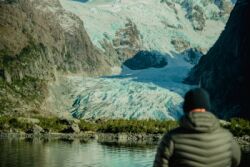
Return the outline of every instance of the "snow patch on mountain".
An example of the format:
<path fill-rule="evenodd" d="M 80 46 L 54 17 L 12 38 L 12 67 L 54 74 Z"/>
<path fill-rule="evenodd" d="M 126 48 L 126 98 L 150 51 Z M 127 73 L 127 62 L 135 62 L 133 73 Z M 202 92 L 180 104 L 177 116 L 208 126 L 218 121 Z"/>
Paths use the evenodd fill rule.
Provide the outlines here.
<path fill-rule="evenodd" d="M 78 1 L 68 0 L 60 0 L 63 7 L 79 16 L 84 22 L 87 31 L 95 45 L 99 46 L 101 49 L 100 41 L 107 37 L 111 40 L 115 38 L 115 33 L 124 27 L 128 18 L 136 25 L 143 38 L 143 46 L 142 50 L 155 50 L 163 52 L 177 51 L 171 42 L 172 39 L 177 39 L 191 42 L 189 48 L 199 48 L 205 53 L 212 45 L 218 37 L 225 25 L 225 20 L 229 17 L 217 17 L 222 10 L 213 2 L 209 2 L 201 0 L 190 0 L 186 1 L 182 0 L 167 0 L 172 3 L 164 3 L 159 0 L 112 0 L 94 0 L 83 3 Z M 193 26 L 188 15 L 194 16 L 200 8 L 204 14 L 204 18 L 206 22 L 202 31 L 196 31 Z M 214 18 L 216 14 L 217 19 Z"/>

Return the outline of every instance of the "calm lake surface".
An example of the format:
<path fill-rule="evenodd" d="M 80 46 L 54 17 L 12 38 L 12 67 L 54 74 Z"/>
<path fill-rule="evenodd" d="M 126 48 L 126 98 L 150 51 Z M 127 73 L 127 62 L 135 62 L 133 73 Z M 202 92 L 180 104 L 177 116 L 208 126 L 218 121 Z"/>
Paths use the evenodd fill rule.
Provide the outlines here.
<path fill-rule="evenodd" d="M 72 141 L 53 141 L 31 140 L 0 140 L 0 166 L 3 167 L 148 167 L 152 166 L 156 150 L 156 146 L 132 146 L 118 145 L 102 144 L 95 141 L 88 142 Z"/>
<path fill-rule="evenodd" d="M 0 139 L 0 167 L 152 167 L 153 162 L 157 146 L 153 145 L 138 145 L 134 146 L 128 145 L 102 144 L 95 141 L 86 142 L 82 142 L 78 140 L 72 141 L 65 141 L 59 140 L 47 141 L 35 139 L 31 140 L 8 140 Z M 242 155 L 242 159 L 240 167 L 249 167 L 250 161 L 250 152 L 248 151 Z"/>

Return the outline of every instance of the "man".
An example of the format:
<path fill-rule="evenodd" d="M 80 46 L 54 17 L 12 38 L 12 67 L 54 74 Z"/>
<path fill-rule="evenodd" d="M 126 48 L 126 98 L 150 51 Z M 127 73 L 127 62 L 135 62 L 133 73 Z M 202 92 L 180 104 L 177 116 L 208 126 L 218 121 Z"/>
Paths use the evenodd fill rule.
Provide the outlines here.
<path fill-rule="evenodd" d="M 240 161 L 241 152 L 238 144 L 234 141 L 231 133 L 221 127 L 217 118 L 210 112 L 208 112 L 210 109 L 210 102 L 208 93 L 204 89 L 196 88 L 186 93 L 184 100 L 183 108 L 185 115 L 181 118 L 180 123 L 180 127 L 175 129 L 164 135 L 164 136 L 158 148 L 154 163 L 154 167 L 229 167 L 231 166 L 236 167 L 239 165 Z"/>

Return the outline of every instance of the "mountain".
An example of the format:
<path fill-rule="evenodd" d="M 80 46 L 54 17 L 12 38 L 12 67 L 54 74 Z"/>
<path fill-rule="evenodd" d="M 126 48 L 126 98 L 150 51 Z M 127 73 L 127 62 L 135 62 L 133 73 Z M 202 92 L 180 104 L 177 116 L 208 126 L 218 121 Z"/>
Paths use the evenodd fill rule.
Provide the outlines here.
<path fill-rule="evenodd" d="M 181 109 L 184 93 L 193 86 L 181 83 L 190 70 L 209 49 L 216 40 L 223 29 L 234 4 L 229 0 L 211 0 L 207 1 L 199 0 L 99 0 L 45 0 L 41 1 L 35 0 L 1 0 L 0 5 L 1 12 L 0 17 L 0 90 L 1 114 L 33 114 L 50 113 L 60 116 L 72 116 L 78 118 L 94 119 L 103 118 L 151 119 L 178 119 L 182 114 Z"/>
<path fill-rule="evenodd" d="M 85 30 L 83 23 L 77 16 L 63 9 L 58 0 L 3 0 L 0 3 L 0 82 L 0 95 L 1 113 L 19 113 L 33 111 L 42 110 L 41 106 L 48 95 L 48 83 L 56 80 L 57 76 L 64 74 L 70 74 L 79 73 L 87 75 L 95 75 L 106 74 L 110 72 L 110 67 L 104 55 L 94 46 Z"/>
<path fill-rule="evenodd" d="M 189 76 L 186 80 L 187 83 L 196 84 L 200 83 L 200 85 L 209 91 L 212 100 L 213 110 L 219 117 L 224 118 L 239 116 L 250 119 L 249 105 L 248 99 L 250 91 L 249 90 L 249 68 L 250 60 L 249 56 L 250 52 L 250 26 L 249 22 L 250 12 L 250 0 L 238 0 L 232 12 L 224 30 L 212 48 L 208 52 L 208 53 L 201 58 L 198 64 L 191 71 Z"/>
<path fill-rule="evenodd" d="M 105 51 L 106 55 L 116 55 L 121 62 L 133 56 L 139 51 L 143 50 L 150 51 L 155 50 L 160 52 L 172 54 L 171 52 L 180 53 L 187 49 L 194 48 L 204 53 L 207 52 L 222 31 L 232 9 L 234 4 L 229 0 L 211 0 L 207 1 L 201 0 L 138 0 L 93 0 L 87 1 L 59 0 L 65 9 L 74 13 L 82 19 L 85 23 L 86 30 L 90 36 L 91 40 L 96 46 Z"/>

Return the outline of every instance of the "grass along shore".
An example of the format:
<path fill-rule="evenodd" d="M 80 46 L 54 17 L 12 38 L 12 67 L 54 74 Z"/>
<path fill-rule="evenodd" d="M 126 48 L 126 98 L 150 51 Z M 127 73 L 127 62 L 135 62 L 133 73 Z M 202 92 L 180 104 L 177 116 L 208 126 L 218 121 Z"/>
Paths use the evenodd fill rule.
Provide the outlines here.
<path fill-rule="evenodd" d="M 160 139 L 162 135 L 170 130 L 179 126 L 177 121 L 168 120 L 164 121 L 154 120 L 126 120 L 122 119 L 110 120 L 101 120 L 101 119 L 93 121 L 81 120 L 71 120 L 54 117 L 38 117 L 38 116 L 30 118 L 22 117 L 0 116 L 0 131 L 1 137 L 25 137 L 31 138 L 36 136 L 41 137 L 53 138 L 57 139 L 61 138 L 70 139 L 78 138 L 87 139 L 96 138 L 97 135 L 98 140 L 105 142 L 112 142 L 118 140 L 122 142 L 135 141 L 143 141 L 151 143 L 155 143 Z M 229 121 L 221 121 L 221 125 L 225 128 L 232 132 L 236 139 L 245 145 L 249 145 L 250 141 L 250 121 L 238 118 L 234 118 Z"/>
<path fill-rule="evenodd" d="M 45 131 L 42 133 L 75 133 L 91 131 L 91 132 L 110 133 L 123 133 L 121 132 L 130 133 L 147 133 L 154 134 L 163 133 L 168 131 L 178 126 L 178 122 L 169 120 L 168 121 L 146 120 L 125 120 L 121 119 L 113 120 L 101 120 L 101 119 L 93 121 L 81 120 L 72 120 L 64 119 L 53 117 L 34 117 L 32 118 L 20 117 L 0 116 L 0 132 L 20 132 L 31 133 L 35 130 L 34 127 L 40 127 L 41 131 Z"/>
<path fill-rule="evenodd" d="M 170 130 L 179 126 L 179 124 L 177 121 L 169 120 L 162 121 L 158 120 L 128 120 L 120 119 L 108 120 L 100 119 L 93 121 L 72 119 L 72 120 L 62 118 L 52 117 L 22 117 L 4 116 L 0 116 L 0 132 L 20 132 L 31 133 L 35 132 L 34 127 L 40 127 L 41 133 L 76 133 L 89 131 L 93 132 L 108 133 L 140 133 L 155 134 L 164 133 L 170 131 Z M 250 135 L 250 121 L 244 119 L 238 118 L 233 118 L 229 121 L 221 121 L 221 125 L 225 128 L 232 132 L 234 136 L 240 137 L 246 135 Z"/>

